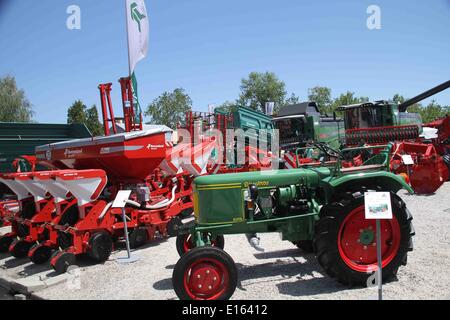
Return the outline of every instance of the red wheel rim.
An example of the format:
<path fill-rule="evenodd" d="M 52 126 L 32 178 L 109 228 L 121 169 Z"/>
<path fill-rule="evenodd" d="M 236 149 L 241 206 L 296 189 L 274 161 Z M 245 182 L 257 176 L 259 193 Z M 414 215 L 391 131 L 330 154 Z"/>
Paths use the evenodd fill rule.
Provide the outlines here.
<path fill-rule="evenodd" d="M 189 233 L 185 238 L 183 244 L 183 248 L 185 253 L 192 249 L 194 246 L 192 241 L 192 237 Z"/>
<path fill-rule="evenodd" d="M 216 300 L 226 291 L 229 285 L 229 272 L 223 263 L 213 258 L 203 258 L 192 263 L 186 270 L 184 274 L 184 287 L 188 295 L 195 300 Z"/>
<path fill-rule="evenodd" d="M 184 239 L 183 245 L 183 249 L 185 253 L 194 248 L 195 246 L 192 240 L 192 237 L 189 233 Z M 217 246 L 217 240 L 212 240 L 211 242 L 211 246 Z"/>
<path fill-rule="evenodd" d="M 364 212 L 365 208 L 363 204 L 350 212 L 341 224 L 338 236 L 338 247 L 341 258 L 350 268 L 356 271 L 368 273 L 376 270 L 377 266 L 376 233 L 376 220 L 366 220 Z M 382 268 L 385 268 L 395 257 L 400 246 L 401 233 L 399 224 L 395 216 L 390 220 L 380 220 L 381 232 L 381 236 Z"/>

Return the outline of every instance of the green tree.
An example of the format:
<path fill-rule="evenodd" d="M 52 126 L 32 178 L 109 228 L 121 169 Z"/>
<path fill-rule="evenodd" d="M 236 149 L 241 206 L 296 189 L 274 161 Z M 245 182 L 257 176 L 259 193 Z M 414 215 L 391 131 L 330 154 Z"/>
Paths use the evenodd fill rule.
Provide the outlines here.
<path fill-rule="evenodd" d="M 225 102 L 217 106 L 216 106 L 215 110 L 220 112 L 229 113 L 233 112 L 237 107 L 237 102 L 225 101 Z"/>
<path fill-rule="evenodd" d="M 397 104 L 401 104 L 405 102 L 406 100 L 403 96 L 397 93 L 393 96 L 392 101 L 396 103 Z"/>
<path fill-rule="evenodd" d="M 86 111 L 87 107 L 85 106 L 81 100 L 76 100 L 69 108 L 68 110 L 67 121 L 68 124 L 80 123 L 85 124 L 86 122 Z"/>
<path fill-rule="evenodd" d="M 98 136 L 103 134 L 103 127 L 99 120 L 99 117 L 96 105 L 91 106 L 93 107 L 87 109 L 86 112 L 86 125 L 94 136 Z"/>
<path fill-rule="evenodd" d="M 418 103 L 413 104 L 407 108 L 407 112 L 412 113 L 416 113 L 420 114 L 423 122 L 426 123 L 444 117 L 449 114 L 450 110 L 449 106 L 442 106 L 438 104 L 434 99 L 429 104 L 424 107 L 422 104 Z M 401 104 L 407 100 L 403 96 L 399 94 L 395 94 L 392 100 L 397 104 Z"/>
<path fill-rule="evenodd" d="M 332 103 L 333 101 L 331 95 L 331 89 L 327 87 L 317 86 L 312 88 L 308 89 L 308 100 L 316 102 L 323 113 L 332 113 Z"/>
<path fill-rule="evenodd" d="M 150 123 L 166 125 L 171 128 L 176 128 L 178 123 L 184 122 L 186 112 L 192 110 L 192 101 L 188 94 L 186 94 L 184 89 L 178 88 L 171 92 L 164 92 L 150 104 L 148 106 L 145 112 L 145 115 L 150 117 Z"/>
<path fill-rule="evenodd" d="M 283 103 L 283 106 L 287 105 L 298 104 L 300 102 L 300 98 L 293 93 L 292 93 L 290 97 L 286 99 Z"/>
<path fill-rule="evenodd" d="M 18 89 L 15 78 L 10 76 L 5 77 L 0 79 L 0 122 L 31 122 L 32 120 L 33 113 L 31 104 L 26 97 L 24 91 Z"/>
<path fill-rule="evenodd" d="M 241 80 L 241 87 L 240 85 L 241 92 L 238 101 L 238 105 L 247 106 L 255 110 L 258 110 L 264 112 L 266 102 L 275 102 L 276 109 L 284 104 L 287 93 L 285 87 L 285 83 L 279 79 L 274 73 L 270 72 L 261 73 L 255 72 L 251 72 L 248 77 Z"/>
<path fill-rule="evenodd" d="M 102 126 L 99 120 L 98 113 L 97 109 L 95 105 L 88 109 L 84 103 L 80 100 L 77 100 L 68 108 L 67 123 L 70 124 L 78 123 L 85 124 L 90 131 L 94 136 L 102 135 L 103 133 Z"/>
<path fill-rule="evenodd" d="M 441 118 L 447 115 L 449 111 L 449 110 L 448 106 L 444 107 L 439 104 L 434 100 L 432 100 L 425 108 L 421 108 L 419 111 L 420 114 L 424 123 L 430 122 L 437 119 Z"/>
<path fill-rule="evenodd" d="M 356 104 L 366 102 L 368 102 L 370 98 L 361 96 L 362 97 L 356 97 L 354 92 L 347 91 L 346 93 L 340 94 L 337 98 L 336 97 L 332 103 L 332 110 L 335 110 L 337 107 L 347 105 Z"/>

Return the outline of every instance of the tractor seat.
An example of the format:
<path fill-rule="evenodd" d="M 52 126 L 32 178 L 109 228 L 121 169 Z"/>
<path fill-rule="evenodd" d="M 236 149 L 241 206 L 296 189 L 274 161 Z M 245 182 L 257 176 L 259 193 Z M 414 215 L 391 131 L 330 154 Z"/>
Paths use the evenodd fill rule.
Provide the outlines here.
<path fill-rule="evenodd" d="M 353 167 L 346 168 L 342 168 L 340 171 L 343 173 L 351 173 L 363 171 L 367 171 L 381 169 L 385 168 L 387 166 L 380 164 L 375 164 L 371 165 L 365 165 Z"/>

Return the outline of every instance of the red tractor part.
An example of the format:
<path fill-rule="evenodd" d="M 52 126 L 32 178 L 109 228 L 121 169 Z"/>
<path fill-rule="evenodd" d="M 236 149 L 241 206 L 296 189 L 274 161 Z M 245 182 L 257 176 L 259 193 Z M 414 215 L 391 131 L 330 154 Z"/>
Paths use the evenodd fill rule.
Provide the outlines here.
<path fill-rule="evenodd" d="M 416 193 L 421 194 L 429 194 L 433 193 L 448 179 L 449 173 L 448 169 L 441 156 L 436 151 L 434 145 L 428 144 L 407 142 L 397 143 L 391 157 L 391 171 L 400 174 L 407 174 L 409 178 L 411 185 Z M 404 155 L 410 155 L 414 163 L 410 166 L 405 165 L 402 156 Z"/>
<path fill-rule="evenodd" d="M 442 118 L 426 124 L 424 124 L 424 127 L 429 127 L 437 129 L 437 138 L 431 140 L 434 146 L 435 146 L 438 153 L 442 155 L 450 154 L 450 114 L 444 118 Z"/>

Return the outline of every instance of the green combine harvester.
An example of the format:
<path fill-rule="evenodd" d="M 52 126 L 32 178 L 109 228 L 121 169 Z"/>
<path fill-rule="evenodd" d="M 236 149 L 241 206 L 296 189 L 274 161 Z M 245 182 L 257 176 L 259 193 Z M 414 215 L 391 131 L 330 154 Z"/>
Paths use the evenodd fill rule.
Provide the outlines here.
<path fill-rule="evenodd" d="M 412 217 L 397 192 L 402 188 L 413 194 L 412 188 L 401 177 L 389 172 L 389 153 L 392 146 L 388 145 L 385 149 L 360 167 L 342 168 L 339 160 L 334 166 L 306 167 L 301 169 L 249 172 L 198 177 L 194 182 L 194 222 L 186 222 L 177 238 L 177 249 L 181 256 L 174 269 L 172 280 L 175 291 L 180 299 L 229 299 L 237 286 L 237 268 L 232 258 L 224 250 L 224 234 L 245 234 L 250 244 L 257 250 L 262 250 L 257 233 L 279 232 L 284 240 L 289 241 L 308 252 L 315 251 L 319 263 L 328 275 L 345 284 L 363 286 L 377 267 L 375 220 L 365 220 L 364 193 L 368 191 L 383 191 L 390 192 L 393 215 L 393 220 L 381 220 L 383 280 L 387 280 L 395 276 L 399 267 L 406 264 L 408 251 L 412 250 L 413 227 L 411 223 Z M 341 152 L 322 143 L 319 148 L 330 156 L 344 159 Z"/>
<path fill-rule="evenodd" d="M 335 114 L 331 117 L 320 113 L 319 106 L 314 102 L 306 102 L 283 107 L 273 119 L 274 127 L 280 130 L 280 149 L 287 151 L 293 151 L 300 147 L 304 147 L 308 142 L 323 142 L 329 144 L 332 148 L 337 148 L 344 143 L 345 133 L 344 120 L 337 118 Z"/>

